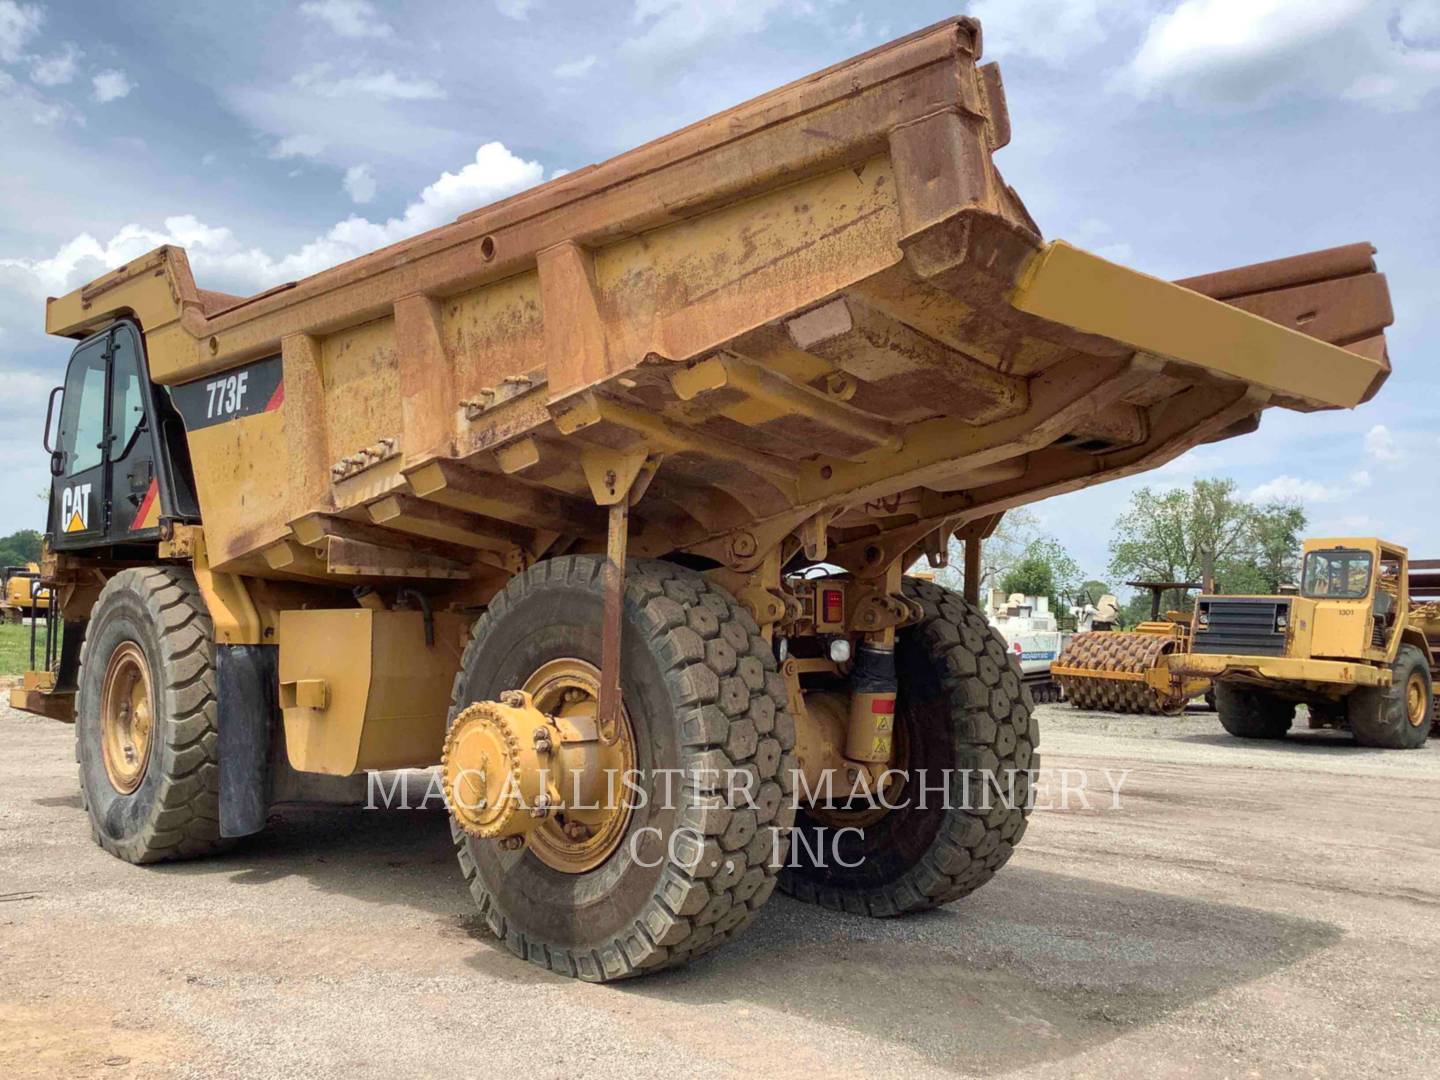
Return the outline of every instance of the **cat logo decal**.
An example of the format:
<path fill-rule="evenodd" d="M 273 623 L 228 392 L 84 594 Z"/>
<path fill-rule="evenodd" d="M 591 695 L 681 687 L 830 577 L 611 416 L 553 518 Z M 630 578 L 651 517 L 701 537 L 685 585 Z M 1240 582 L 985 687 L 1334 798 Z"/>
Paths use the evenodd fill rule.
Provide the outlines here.
<path fill-rule="evenodd" d="M 62 512 L 63 532 L 68 533 L 85 532 L 89 527 L 89 515 L 91 483 L 84 483 L 66 487 L 62 494 Z"/>

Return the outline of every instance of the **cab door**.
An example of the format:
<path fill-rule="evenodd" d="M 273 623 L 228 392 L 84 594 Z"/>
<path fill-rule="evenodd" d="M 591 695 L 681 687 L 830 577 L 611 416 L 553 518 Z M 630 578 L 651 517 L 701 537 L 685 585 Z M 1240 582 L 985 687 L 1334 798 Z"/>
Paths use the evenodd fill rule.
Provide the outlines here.
<path fill-rule="evenodd" d="M 107 482 L 109 512 L 106 533 L 109 540 L 120 543 L 158 537 L 160 518 L 159 476 L 147 408 L 146 377 L 140 354 L 141 345 L 138 335 L 129 324 L 119 324 L 112 330 L 110 343 L 108 425 L 106 439 L 108 450 Z"/>
<path fill-rule="evenodd" d="M 45 447 L 51 452 L 52 488 L 48 530 L 53 550 L 65 550 L 159 540 L 163 518 L 184 523 L 200 520 L 183 422 L 167 391 L 150 382 L 140 329 L 127 319 L 122 321 L 82 342 L 73 353 L 63 387 L 58 436 L 52 448 L 50 419 L 47 415 Z"/>
<path fill-rule="evenodd" d="M 108 498 L 107 424 L 111 333 L 107 331 L 82 342 L 73 353 L 65 379 L 57 441 L 51 456 L 52 488 L 48 525 L 52 548 L 60 550 L 90 546 L 103 541 L 106 533 Z"/>

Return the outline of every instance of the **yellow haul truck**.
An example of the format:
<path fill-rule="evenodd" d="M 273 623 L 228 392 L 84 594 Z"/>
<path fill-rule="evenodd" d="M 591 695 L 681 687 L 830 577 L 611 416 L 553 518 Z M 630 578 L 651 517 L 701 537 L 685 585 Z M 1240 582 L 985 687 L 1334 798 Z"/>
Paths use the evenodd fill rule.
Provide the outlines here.
<path fill-rule="evenodd" d="M 1418 602 L 1411 589 L 1433 588 L 1433 574 L 1420 574 L 1420 584 L 1412 587 L 1412 568 L 1405 548 L 1374 538 L 1317 538 L 1304 542 L 1301 576 L 1296 594 L 1273 596 L 1200 596 L 1196 601 L 1189 653 L 1171 657 L 1171 671 L 1181 676 L 1214 677 L 1216 704 L 1222 726 L 1234 736 L 1256 739 L 1281 739 L 1292 725 L 1297 704 L 1307 704 L 1313 726 L 1347 728 L 1361 745 L 1399 749 L 1423 747 L 1432 727 L 1432 641 L 1440 619 L 1435 602 Z"/>
<path fill-rule="evenodd" d="M 1264 408 L 1349 408 L 1371 396 L 1387 375 L 1388 290 L 1363 244 L 1170 284 L 1043 237 L 991 158 L 1011 137 L 998 69 L 979 65 L 979 25 L 956 18 L 834 67 L 600 165 L 589 167 L 323 273 L 245 299 L 197 287 L 182 250 L 165 246 L 48 303 L 47 330 L 77 341 L 49 439 L 54 475 L 45 576 L 66 622 L 61 656 L 14 692 L 20 707 L 75 718 L 81 787 L 98 842 L 135 863 L 203 855 L 262 827 L 277 777 L 442 765 L 459 865 L 489 926 L 515 953 L 572 976 L 607 980 L 683 961 L 740 933 L 776 886 L 826 907 L 886 917 L 950 902 L 986 882 L 1022 838 L 1036 733 L 1018 671 L 977 605 L 979 540 L 1007 508 L 1161 465 L 1195 445 L 1253 431 Z M 964 595 L 904 574 L 919 558 L 940 565 L 954 535 L 970 538 Z M 1018 799 L 977 807 L 960 792 L 968 777 L 1018 775 Z M 831 798 L 816 786 L 826 777 L 874 781 L 889 797 Z M 645 798 L 613 799 L 608 778 L 625 773 Z"/>

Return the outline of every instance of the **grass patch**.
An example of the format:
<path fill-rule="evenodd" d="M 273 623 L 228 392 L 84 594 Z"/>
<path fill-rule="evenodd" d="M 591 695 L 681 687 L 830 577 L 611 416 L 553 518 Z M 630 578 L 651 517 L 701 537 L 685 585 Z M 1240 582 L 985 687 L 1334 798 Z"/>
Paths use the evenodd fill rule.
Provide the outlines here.
<path fill-rule="evenodd" d="M 0 676 L 18 676 L 30 669 L 29 655 L 31 627 L 23 624 L 0 623 Z M 43 623 L 37 628 L 36 653 L 36 665 L 43 665 L 46 631 Z"/>

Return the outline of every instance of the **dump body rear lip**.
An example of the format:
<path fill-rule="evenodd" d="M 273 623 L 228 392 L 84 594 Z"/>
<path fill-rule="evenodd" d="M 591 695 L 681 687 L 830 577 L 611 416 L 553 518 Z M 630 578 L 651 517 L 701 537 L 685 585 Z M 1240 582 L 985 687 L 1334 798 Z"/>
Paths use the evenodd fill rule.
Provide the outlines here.
<path fill-rule="evenodd" d="M 1195 291 L 1115 264 L 1058 240 L 1045 249 L 1013 299 L 1017 309 L 1075 329 L 1125 343 L 1141 351 L 1201 366 L 1214 375 L 1238 378 L 1280 394 L 1322 401 L 1330 406 L 1353 407 L 1365 399 L 1377 377 L 1387 371 L 1380 364 Z"/>

